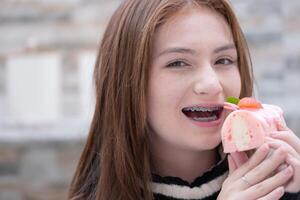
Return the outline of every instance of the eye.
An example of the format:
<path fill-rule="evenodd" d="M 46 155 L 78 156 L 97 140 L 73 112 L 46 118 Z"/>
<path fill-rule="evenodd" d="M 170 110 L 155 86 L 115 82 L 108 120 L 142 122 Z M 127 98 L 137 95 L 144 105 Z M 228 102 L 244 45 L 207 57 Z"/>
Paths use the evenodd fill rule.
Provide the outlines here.
<path fill-rule="evenodd" d="M 235 62 L 228 58 L 222 58 L 218 60 L 217 60 L 215 64 L 228 65 L 232 64 Z"/>
<path fill-rule="evenodd" d="M 188 66 L 188 64 L 186 62 L 179 60 L 172 62 L 171 63 L 166 66 L 168 67 L 181 67 Z"/>

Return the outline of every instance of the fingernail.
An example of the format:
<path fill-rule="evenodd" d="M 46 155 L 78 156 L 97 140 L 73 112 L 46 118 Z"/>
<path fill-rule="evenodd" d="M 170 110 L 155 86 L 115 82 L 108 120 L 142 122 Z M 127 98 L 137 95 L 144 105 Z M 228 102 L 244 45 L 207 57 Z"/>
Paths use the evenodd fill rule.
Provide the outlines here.
<path fill-rule="evenodd" d="M 269 153 L 270 149 L 270 148 L 269 144 L 265 143 L 263 146 L 262 151 L 264 153 Z"/>
<path fill-rule="evenodd" d="M 276 194 L 279 195 L 283 195 L 284 193 L 284 187 L 282 186 L 278 188 L 277 187 Z"/>
<path fill-rule="evenodd" d="M 287 168 L 289 166 L 286 164 L 281 164 L 278 168 L 279 171 L 281 171 Z"/>
<path fill-rule="evenodd" d="M 269 144 L 265 143 L 263 147 L 264 150 L 269 150 Z"/>
<path fill-rule="evenodd" d="M 275 118 L 275 121 L 278 123 L 283 124 L 281 122 L 283 121 L 279 118 Z"/>

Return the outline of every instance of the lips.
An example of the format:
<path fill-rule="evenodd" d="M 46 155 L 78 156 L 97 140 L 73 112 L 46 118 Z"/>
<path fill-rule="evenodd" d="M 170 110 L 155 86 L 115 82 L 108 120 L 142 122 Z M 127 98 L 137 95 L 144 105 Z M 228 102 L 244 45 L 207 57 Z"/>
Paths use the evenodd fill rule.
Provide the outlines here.
<path fill-rule="evenodd" d="M 223 110 L 223 106 L 219 105 L 209 105 L 211 106 L 195 105 L 197 106 L 186 107 L 182 109 L 182 112 L 189 118 L 195 121 L 200 122 L 210 122 L 215 121 L 219 119 L 221 115 Z"/>

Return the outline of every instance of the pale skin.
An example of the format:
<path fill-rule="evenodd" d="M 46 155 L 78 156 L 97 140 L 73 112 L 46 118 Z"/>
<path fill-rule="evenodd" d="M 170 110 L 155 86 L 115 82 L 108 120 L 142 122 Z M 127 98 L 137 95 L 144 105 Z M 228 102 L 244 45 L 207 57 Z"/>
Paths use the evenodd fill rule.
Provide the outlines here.
<path fill-rule="evenodd" d="M 221 16 L 207 8 L 202 8 L 187 9 L 178 13 L 170 19 L 156 31 L 153 47 L 153 55 L 150 73 L 148 100 L 147 104 L 148 112 L 148 121 L 151 128 L 150 141 L 154 172 L 163 176 L 172 176 L 179 177 L 190 182 L 202 174 L 217 162 L 217 156 L 216 148 L 221 141 L 220 130 L 222 123 L 213 127 L 199 127 L 191 123 L 181 111 L 182 107 L 204 103 L 223 103 L 227 96 L 239 96 L 241 88 L 241 81 L 237 66 L 237 53 L 233 43 L 231 32 L 226 22 Z M 278 199 L 282 196 L 284 191 L 296 192 L 300 187 L 300 160 L 300 140 L 290 129 L 278 122 L 279 130 L 276 137 L 272 137 L 249 158 L 243 153 L 233 154 L 228 158 L 230 173 L 223 185 L 218 200 L 237 199 Z M 252 185 L 248 185 L 241 179 L 244 174 Z M 287 167 L 282 169 L 285 163 Z"/>
<path fill-rule="evenodd" d="M 199 127 L 194 125 L 190 121 L 182 112 L 182 108 L 188 106 L 201 103 L 216 103 L 223 104 L 224 100 L 226 96 L 238 96 L 241 88 L 240 78 L 236 62 L 237 58 L 237 53 L 231 35 L 231 33 L 225 22 L 219 15 L 209 16 L 210 10 L 204 9 L 202 13 L 194 10 L 180 12 L 157 30 L 153 47 L 153 60 L 150 73 L 148 103 L 148 119 L 152 129 L 151 140 L 152 154 L 154 161 L 154 168 L 155 172 L 163 176 L 167 175 L 180 177 L 185 180 L 191 182 L 209 168 L 216 163 L 217 159 L 216 146 L 221 142 L 220 134 L 221 124 L 214 127 Z"/>

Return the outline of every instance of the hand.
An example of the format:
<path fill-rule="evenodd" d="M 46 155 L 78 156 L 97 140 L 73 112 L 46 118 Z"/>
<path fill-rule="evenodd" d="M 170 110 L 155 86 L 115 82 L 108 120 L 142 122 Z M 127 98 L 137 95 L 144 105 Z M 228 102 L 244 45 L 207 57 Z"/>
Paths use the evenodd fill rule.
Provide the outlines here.
<path fill-rule="evenodd" d="M 300 191 L 300 139 L 287 127 L 285 122 L 283 121 L 285 120 L 277 120 L 277 127 L 278 131 L 271 134 L 271 137 L 267 137 L 266 140 L 270 147 L 277 149 L 280 148 L 284 148 L 288 153 L 287 160 L 286 158 L 286 163 L 292 166 L 294 171 L 294 174 L 292 178 L 287 184 L 285 187 L 285 191 L 295 193 Z"/>
<path fill-rule="evenodd" d="M 269 144 L 264 144 L 248 159 L 246 153 L 242 152 L 236 153 L 228 156 L 229 171 L 229 175 L 222 185 L 222 188 L 217 200 L 241 200 L 239 199 L 248 200 L 258 200 L 279 199 L 284 193 L 284 186 L 287 182 L 293 175 L 293 168 L 289 166 L 273 175 L 273 173 L 281 164 L 285 163 L 288 154 L 284 148 L 280 147 L 275 150 L 268 156 L 270 149 Z"/>

